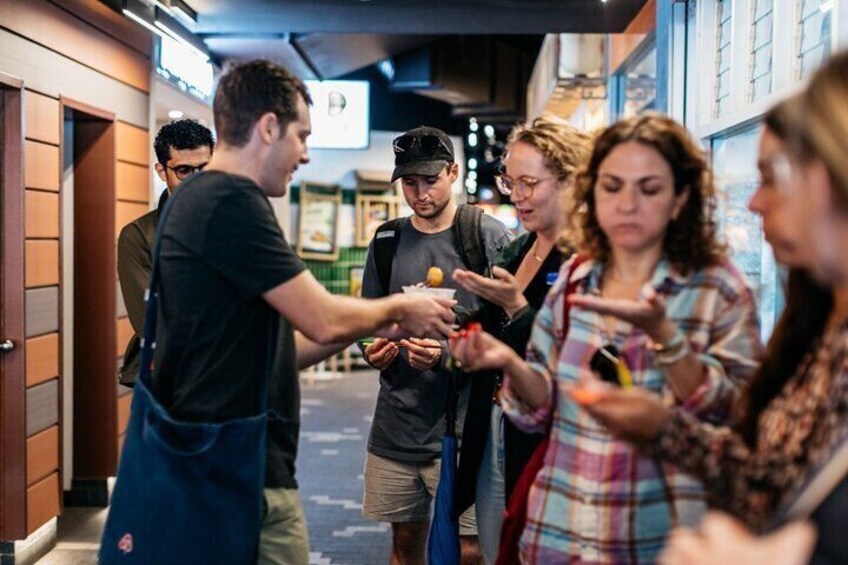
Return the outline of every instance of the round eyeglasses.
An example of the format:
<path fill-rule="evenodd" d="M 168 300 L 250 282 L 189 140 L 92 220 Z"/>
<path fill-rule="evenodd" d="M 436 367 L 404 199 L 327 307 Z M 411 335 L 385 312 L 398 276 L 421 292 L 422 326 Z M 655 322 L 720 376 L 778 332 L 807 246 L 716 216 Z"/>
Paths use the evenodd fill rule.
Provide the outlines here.
<path fill-rule="evenodd" d="M 538 179 L 531 177 L 522 177 L 515 179 L 505 175 L 495 175 L 495 181 L 496 187 L 501 194 L 509 196 L 514 193 L 521 198 L 528 198 L 532 197 L 534 190 L 540 183 L 550 180 L 555 180 L 555 177 L 549 177 Z"/>
<path fill-rule="evenodd" d="M 197 166 L 187 165 L 177 165 L 176 167 L 166 166 L 166 168 L 172 170 L 177 178 L 180 180 L 183 180 L 194 173 L 203 170 L 208 163 L 203 163 Z"/>

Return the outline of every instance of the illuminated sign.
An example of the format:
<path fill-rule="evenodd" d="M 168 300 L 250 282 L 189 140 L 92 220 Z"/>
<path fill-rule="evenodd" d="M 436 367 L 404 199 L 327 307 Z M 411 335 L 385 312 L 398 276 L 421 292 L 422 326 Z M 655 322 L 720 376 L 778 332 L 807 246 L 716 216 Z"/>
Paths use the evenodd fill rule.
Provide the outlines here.
<path fill-rule="evenodd" d="M 321 81 L 305 80 L 314 104 L 310 109 L 312 128 L 312 133 L 306 142 L 310 148 L 364 149 L 369 146 L 369 83 L 365 81 Z"/>
<path fill-rule="evenodd" d="M 174 83 L 184 90 L 204 100 L 208 100 L 211 96 L 213 91 L 213 68 L 207 56 L 201 52 L 171 38 L 167 36 L 162 36 L 160 44 L 157 73 Z"/>

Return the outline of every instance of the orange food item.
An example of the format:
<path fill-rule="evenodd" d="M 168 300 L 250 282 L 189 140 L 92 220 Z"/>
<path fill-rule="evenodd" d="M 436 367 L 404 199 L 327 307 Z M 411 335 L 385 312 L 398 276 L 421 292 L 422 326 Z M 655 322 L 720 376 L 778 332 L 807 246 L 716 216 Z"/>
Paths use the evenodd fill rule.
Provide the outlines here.
<path fill-rule="evenodd" d="M 601 391 L 589 388 L 577 388 L 571 390 L 569 393 L 573 400 L 578 404 L 587 406 L 595 404 L 600 401 L 603 395 Z"/>
<path fill-rule="evenodd" d="M 429 268 L 427 272 L 426 281 L 428 286 L 433 287 L 440 287 L 444 281 L 444 274 L 442 270 L 438 267 L 433 266 Z"/>

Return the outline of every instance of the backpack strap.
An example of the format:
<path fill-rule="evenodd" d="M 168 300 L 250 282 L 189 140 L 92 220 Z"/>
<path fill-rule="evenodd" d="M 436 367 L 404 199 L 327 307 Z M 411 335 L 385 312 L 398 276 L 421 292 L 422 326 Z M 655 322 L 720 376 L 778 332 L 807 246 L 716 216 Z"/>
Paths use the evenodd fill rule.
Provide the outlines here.
<path fill-rule="evenodd" d="M 476 206 L 467 204 L 459 204 L 453 227 L 460 257 L 468 269 L 480 275 L 488 276 L 489 262 L 486 255 L 481 226 L 481 221 L 483 213 L 482 209 Z"/>
<path fill-rule="evenodd" d="M 373 250 L 376 269 L 383 296 L 389 295 L 389 287 L 393 261 L 399 240 L 399 233 L 406 218 L 396 218 L 386 222 L 376 229 L 373 244 Z"/>

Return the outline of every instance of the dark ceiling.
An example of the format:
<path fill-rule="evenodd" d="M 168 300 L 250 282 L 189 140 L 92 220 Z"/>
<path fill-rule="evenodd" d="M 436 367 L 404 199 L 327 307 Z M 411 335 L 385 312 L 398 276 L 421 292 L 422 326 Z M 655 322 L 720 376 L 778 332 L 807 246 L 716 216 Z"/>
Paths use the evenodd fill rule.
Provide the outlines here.
<path fill-rule="evenodd" d="M 622 31 L 638 12 L 646 0 L 474 0 L 188 0 L 188 4 L 198 12 L 197 23 L 193 30 L 201 37 L 220 60 L 262 57 L 280 60 L 304 78 L 335 78 L 430 42 L 441 36 L 452 34 L 472 35 L 515 34 L 542 36 L 546 33 L 601 33 Z"/>
<path fill-rule="evenodd" d="M 396 92 L 383 98 L 386 112 L 391 104 L 391 119 L 404 120 L 397 114 L 407 112 L 411 121 L 433 113 L 456 118 L 464 112 L 498 114 L 508 120 L 523 114 L 523 91 L 545 33 L 611 33 L 623 31 L 647 0 L 450 0 L 182 0 L 197 12 L 197 22 L 191 30 L 203 39 L 218 61 L 268 58 L 284 64 L 302 78 L 331 79 L 365 73 L 373 82 L 380 79 L 368 70 L 376 63 L 423 50 L 429 51 L 432 86 L 415 92 L 431 99 L 422 110 L 413 112 L 412 93 Z M 474 84 L 485 93 L 471 96 Z"/>
<path fill-rule="evenodd" d="M 243 34 L 254 35 L 290 33 L 488 34 L 601 33 L 622 31 L 637 13 L 646 0 L 496 0 L 187 0 L 199 14 L 196 32 L 203 34 Z"/>

